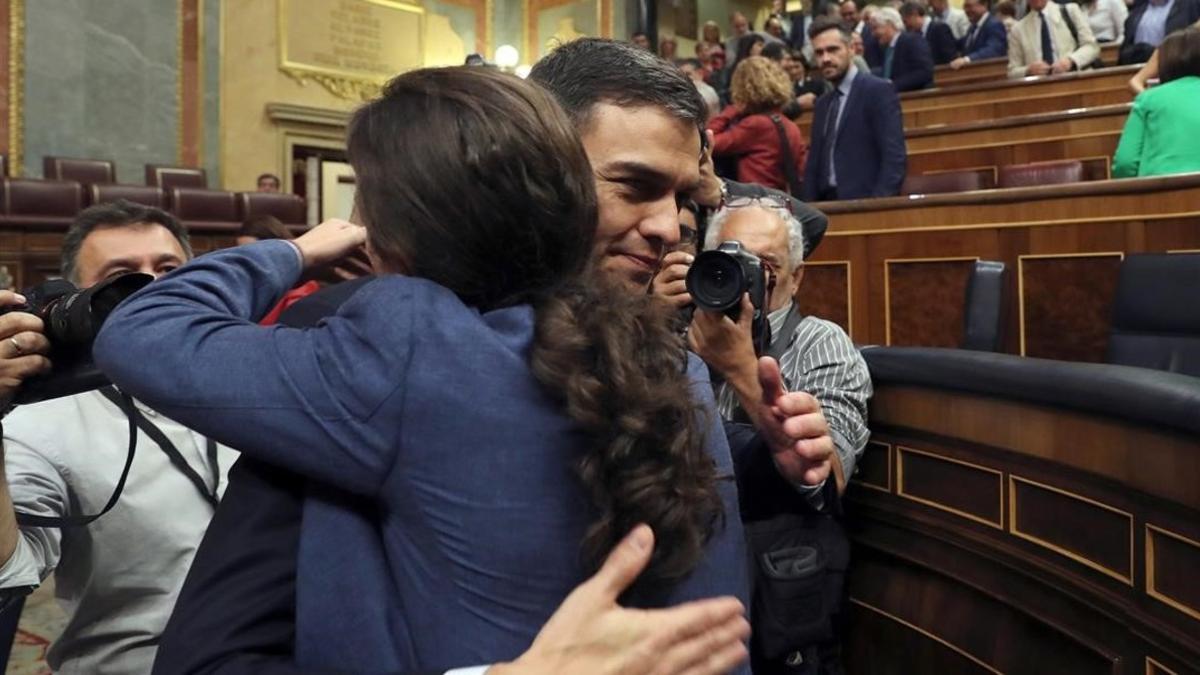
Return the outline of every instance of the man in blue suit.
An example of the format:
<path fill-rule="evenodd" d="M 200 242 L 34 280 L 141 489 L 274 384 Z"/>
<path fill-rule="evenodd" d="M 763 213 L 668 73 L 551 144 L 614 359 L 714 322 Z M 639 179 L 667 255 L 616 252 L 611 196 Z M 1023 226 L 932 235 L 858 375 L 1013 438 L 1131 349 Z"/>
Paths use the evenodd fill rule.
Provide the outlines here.
<path fill-rule="evenodd" d="M 934 64 L 931 50 L 928 43 L 919 35 L 906 32 L 903 21 L 898 11 L 889 7 L 882 7 L 871 16 L 871 23 L 876 42 L 865 54 L 873 73 L 885 79 L 891 80 L 898 92 L 914 91 L 932 86 Z"/>
<path fill-rule="evenodd" d="M 849 32 L 837 22 L 824 20 L 815 23 L 809 34 L 814 56 L 824 78 L 836 87 L 818 100 L 814 111 L 811 138 L 803 188 L 805 201 L 843 200 L 897 195 L 905 176 L 907 159 L 902 116 L 897 92 L 891 84 L 853 66 Z"/>
<path fill-rule="evenodd" d="M 934 64 L 939 65 L 949 64 L 958 54 L 958 45 L 949 24 L 941 22 L 934 22 L 929 15 L 923 4 L 910 0 L 902 5 L 900 9 L 902 20 L 908 32 L 919 35 L 926 41 L 930 48 Z"/>
<path fill-rule="evenodd" d="M 962 56 L 950 62 L 951 67 L 956 70 L 972 62 L 1007 55 L 1007 32 L 1002 22 L 989 13 L 989 0 L 964 0 L 963 9 L 971 24 L 965 37 L 960 41 L 959 50 Z"/>

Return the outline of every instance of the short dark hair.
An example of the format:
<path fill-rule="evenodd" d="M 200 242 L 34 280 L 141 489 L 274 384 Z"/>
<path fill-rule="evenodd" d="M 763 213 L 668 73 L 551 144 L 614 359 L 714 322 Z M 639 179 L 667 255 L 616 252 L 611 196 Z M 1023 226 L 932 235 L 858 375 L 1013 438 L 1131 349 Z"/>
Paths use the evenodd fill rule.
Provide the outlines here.
<path fill-rule="evenodd" d="M 648 38 L 648 34 L 646 32 L 642 31 L 636 31 L 631 34 L 631 39 L 639 36 L 646 37 Z"/>
<path fill-rule="evenodd" d="M 778 62 L 782 61 L 788 51 L 782 43 L 774 42 L 766 45 L 762 50 L 761 55 L 773 61 Z"/>
<path fill-rule="evenodd" d="M 750 33 L 739 38 L 736 44 L 736 57 L 735 62 L 739 62 L 744 59 L 750 56 L 752 49 L 755 44 L 765 43 L 766 39 L 761 34 L 755 33 Z"/>
<path fill-rule="evenodd" d="M 838 30 L 844 42 L 849 43 L 851 38 L 850 33 L 840 21 L 831 17 L 822 16 L 814 20 L 809 29 L 808 33 L 810 41 L 818 36 L 830 30 Z"/>
<path fill-rule="evenodd" d="M 271 215 L 262 215 L 245 220 L 236 236 L 249 236 L 260 240 L 279 239 L 290 240 L 295 238 L 291 231 L 277 218 Z"/>
<path fill-rule="evenodd" d="M 1017 5 L 1011 0 L 1002 0 L 996 4 L 995 10 L 998 15 L 1008 16 L 1016 18 L 1017 14 Z"/>
<path fill-rule="evenodd" d="M 899 10 L 901 16 L 904 17 L 915 15 L 924 17 L 926 14 L 926 9 L 922 4 L 910 0 L 903 3 Z"/>
<path fill-rule="evenodd" d="M 79 252 L 86 237 L 95 230 L 144 224 L 157 224 L 167 229 L 179 243 L 187 259 L 192 259 L 193 253 L 186 230 L 174 216 L 160 209 L 122 199 L 113 202 L 96 205 L 81 211 L 73 221 L 64 237 L 61 258 L 61 275 L 71 282 L 77 282 L 77 264 Z"/>
<path fill-rule="evenodd" d="M 586 129 L 595 105 L 603 103 L 625 106 L 649 106 L 659 108 L 676 118 L 694 124 L 702 134 L 706 123 L 707 109 L 696 87 L 688 77 L 670 63 L 654 54 L 627 43 L 597 38 L 582 38 L 560 46 L 536 63 L 528 78 L 553 94 L 570 118 L 577 130 Z"/>
<path fill-rule="evenodd" d="M 263 173 L 258 176 L 256 180 L 256 185 L 264 179 L 268 178 L 274 180 L 277 186 L 282 186 L 282 183 L 279 177 L 271 173 Z"/>
<path fill-rule="evenodd" d="M 1159 47 L 1159 70 L 1160 82 L 1165 83 L 1187 76 L 1200 76 L 1200 29 L 1190 27 L 1172 33 L 1166 37 Z"/>

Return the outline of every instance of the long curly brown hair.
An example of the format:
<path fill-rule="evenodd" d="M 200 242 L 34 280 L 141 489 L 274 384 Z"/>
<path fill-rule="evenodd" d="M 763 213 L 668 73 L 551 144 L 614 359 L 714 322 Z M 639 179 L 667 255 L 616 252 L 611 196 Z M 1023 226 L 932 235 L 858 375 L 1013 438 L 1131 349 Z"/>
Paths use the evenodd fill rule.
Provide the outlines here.
<path fill-rule="evenodd" d="M 532 373 L 580 427 L 587 450 L 578 466 L 579 477 L 600 514 L 587 530 L 581 547 L 586 565 L 595 568 L 632 526 L 643 521 L 654 529 L 658 545 L 644 579 L 676 580 L 693 569 L 724 510 L 716 488 L 714 463 L 704 450 L 700 414 L 690 392 L 684 345 L 673 329 L 672 312 L 658 300 L 609 288 L 590 271 L 591 247 L 597 223 L 594 179 L 585 151 L 567 115 L 550 93 L 514 77 L 479 67 L 415 70 L 391 80 L 380 98 L 357 110 L 350 124 L 347 145 L 357 184 L 357 204 L 374 251 L 387 266 L 439 283 L 482 312 L 519 304 L 532 304 L 536 315 L 535 335 L 529 359 Z"/>

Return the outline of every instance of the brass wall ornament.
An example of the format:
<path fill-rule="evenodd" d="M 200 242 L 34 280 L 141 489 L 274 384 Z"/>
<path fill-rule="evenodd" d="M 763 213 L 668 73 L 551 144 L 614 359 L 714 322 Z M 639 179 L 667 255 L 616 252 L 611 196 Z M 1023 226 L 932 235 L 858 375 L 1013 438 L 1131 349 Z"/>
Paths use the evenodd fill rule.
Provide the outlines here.
<path fill-rule="evenodd" d="M 279 70 L 304 86 L 310 81 L 318 83 L 336 97 L 354 101 L 366 100 L 378 95 L 384 83 L 397 74 L 423 66 L 424 56 L 425 11 L 423 7 L 393 0 L 278 0 L 279 48 Z"/>

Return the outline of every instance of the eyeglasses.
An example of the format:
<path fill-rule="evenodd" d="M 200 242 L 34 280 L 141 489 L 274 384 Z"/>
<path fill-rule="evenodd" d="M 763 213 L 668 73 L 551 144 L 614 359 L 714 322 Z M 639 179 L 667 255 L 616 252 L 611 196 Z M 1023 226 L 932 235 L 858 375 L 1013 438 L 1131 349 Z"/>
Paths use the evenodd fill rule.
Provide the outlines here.
<path fill-rule="evenodd" d="M 785 195 L 766 194 L 754 196 L 740 196 L 732 197 L 725 201 L 724 206 L 731 209 L 744 208 L 757 205 L 784 209 L 789 212 L 792 211 L 792 201 L 791 197 Z"/>

